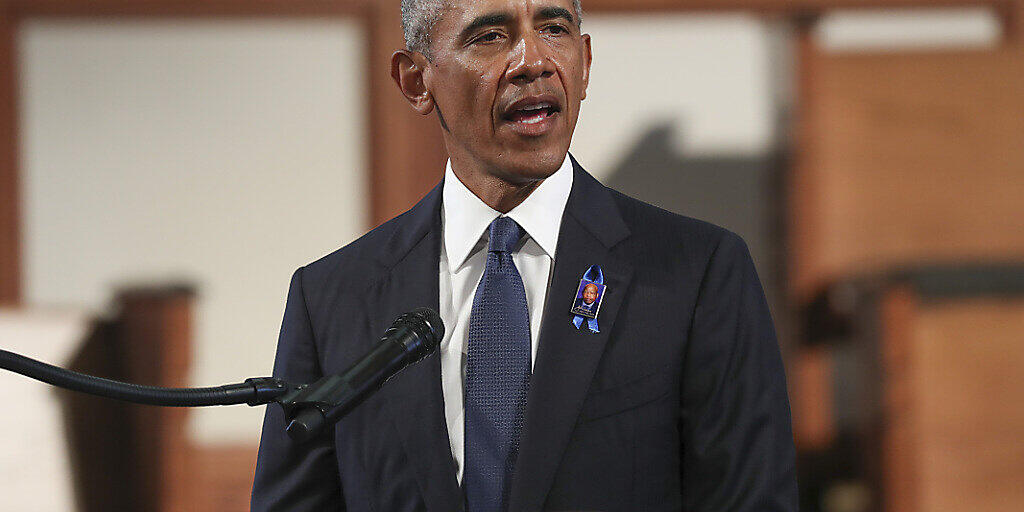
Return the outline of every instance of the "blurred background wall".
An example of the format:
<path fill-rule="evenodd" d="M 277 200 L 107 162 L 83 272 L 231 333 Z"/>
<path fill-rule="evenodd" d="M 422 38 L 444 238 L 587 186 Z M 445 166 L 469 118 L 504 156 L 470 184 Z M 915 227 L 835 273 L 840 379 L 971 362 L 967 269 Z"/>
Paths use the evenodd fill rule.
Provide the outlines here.
<path fill-rule="evenodd" d="M 584 1 L 584 30 L 594 36 L 594 73 L 571 150 L 588 170 L 608 185 L 670 210 L 723 225 L 747 239 L 771 304 L 789 374 L 804 509 L 834 512 L 1010 510 L 1024 498 L 1024 383 L 1018 375 L 1024 366 L 1024 201 L 1024 42 L 1019 31 L 1024 6 L 1016 1 L 876 0 Z M 9 332 L 32 334 L 36 342 L 0 346 L 87 371 L 154 385 L 211 385 L 269 373 L 289 275 L 295 268 L 335 249 L 409 206 L 440 178 L 445 156 L 433 117 L 417 118 L 393 88 L 386 67 L 391 51 L 401 44 L 397 1 L 256 1 L 0 1 L 0 135 L 0 298 Z M 262 410 L 240 407 L 190 411 L 159 411 L 61 395 L 52 398 L 48 422 L 64 427 L 66 436 L 51 435 L 54 471 L 67 489 L 48 510 L 152 510 L 245 510 Z M 14 449 L 20 426 L 12 422 L 0 447 L 0 471 L 15 472 L 32 454 Z M 110 481 L 124 482 L 136 491 L 119 496 Z M 62 329 L 39 330 L 40 315 Z"/>
<path fill-rule="evenodd" d="M 44 20 L 28 21 L 19 32 L 24 249 L 24 300 L 31 304 L 63 304 L 105 313 L 113 285 L 183 282 L 196 284 L 195 357 L 190 378 L 193 382 L 228 382 L 241 376 L 268 373 L 274 354 L 274 333 L 279 326 L 283 293 L 292 270 L 357 237 L 367 227 L 365 85 L 360 78 L 364 61 L 362 28 L 352 20 Z M 209 442 L 258 437 L 261 409 L 195 410 L 193 431 L 197 439 Z"/>

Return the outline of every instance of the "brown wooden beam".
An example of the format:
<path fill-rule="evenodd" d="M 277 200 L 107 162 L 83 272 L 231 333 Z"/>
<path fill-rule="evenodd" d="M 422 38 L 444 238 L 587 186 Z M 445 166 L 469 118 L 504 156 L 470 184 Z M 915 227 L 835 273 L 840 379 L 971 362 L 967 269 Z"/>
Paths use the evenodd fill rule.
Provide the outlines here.
<path fill-rule="evenodd" d="M 0 0 L 0 306 L 18 305 L 21 300 L 21 255 L 19 210 L 20 206 L 20 189 L 18 175 L 18 145 L 16 21 L 9 11 L 7 5 Z"/>
<path fill-rule="evenodd" d="M 130 289 L 121 291 L 117 299 L 121 307 L 120 330 L 125 369 L 125 380 L 129 382 L 179 388 L 187 382 L 193 354 L 193 329 L 194 293 L 186 286 Z M 134 443 L 125 447 L 136 455 L 132 474 L 138 509 L 156 512 L 193 510 L 191 493 L 197 488 L 191 481 L 194 474 L 186 429 L 190 409 L 131 405 L 125 421 L 134 428 Z"/>
<path fill-rule="evenodd" d="M 8 4 L 19 14 L 68 16 L 81 15 L 171 15 L 178 16 L 201 15 L 267 15 L 280 16 L 331 15 L 359 13 L 374 5 L 379 5 L 381 9 L 398 12 L 398 0 L 7 0 Z M 628 12 L 710 10 L 742 10 L 784 14 L 840 8 L 960 7 L 976 5 L 1003 6 L 1014 3 L 1014 0 L 627 0 L 583 0 L 584 10 L 590 12 Z"/>
<path fill-rule="evenodd" d="M 390 58 L 394 50 L 404 47 L 398 0 L 376 2 L 369 17 L 368 58 L 367 62 L 370 111 L 371 219 L 373 225 L 377 225 L 397 215 L 410 207 L 440 179 L 446 158 L 446 152 L 436 116 L 421 116 L 414 112 L 397 89 L 390 76 Z"/>
<path fill-rule="evenodd" d="M 1015 0 L 1004 7 L 1001 12 L 1001 16 L 1003 20 L 1004 34 L 1004 40 L 1018 48 L 1024 49 L 1024 28 L 1021 23 L 1024 22 L 1024 0 Z"/>
<path fill-rule="evenodd" d="M 820 209 L 821 195 L 809 192 L 818 189 L 814 171 L 818 163 L 817 146 L 812 144 L 817 127 L 814 123 L 818 117 L 813 109 L 818 108 L 818 102 L 813 101 L 821 95 L 820 86 L 813 78 L 817 72 L 822 55 L 814 40 L 813 29 L 816 19 L 813 15 L 798 19 L 795 25 L 794 68 L 795 72 L 795 101 L 791 124 L 793 159 L 787 174 L 786 207 L 786 229 L 788 236 L 786 248 L 788 268 L 787 293 L 793 305 L 806 304 L 817 290 L 800 278 L 806 274 L 807 258 L 817 250 L 813 233 L 820 230 L 818 224 L 820 220 L 816 214 Z"/>
<path fill-rule="evenodd" d="M 720 11 L 725 10 L 750 11 L 768 14 L 779 14 L 788 15 L 820 12 L 831 9 L 942 7 L 957 7 L 984 6 L 1003 7 L 1013 0 L 627 0 L 583 0 L 584 13 L 623 13 L 689 11 Z"/>
<path fill-rule="evenodd" d="M 327 16 L 348 15 L 364 13 L 373 0 L 8 0 L 16 15 L 25 16 L 162 16 L 187 17 L 208 16 L 269 16 L 280 17 L 303 16 Z"/>
<path fill-rule="evenodd" d="M 396 215 L 410 206 L 437 181 L 441 174 L 445 153 L 436 118 L 416 116 L 395 89 L 388 74 L 388 64 L 392 51 L 403 46 L 399 17 L 399 0 L 7 0 L 12 16 L 19 17 L 61 16 L 165 16 L 188 17 L 219 16 L 361 16 L 367 23 L 367 78 L 369 105 L 371 223 L 375 225 Z M 630 0 L 584 0 L 585 11 L 627 13 L 680 11 L 743 10 L 770 14 L 793 15 L 818 12 L 832 8 L 881 7 L 924 7 L 982 5 L 1007 6 L 1010 0 Z M 14 170 L 8 170 L 4 179 L 17 179 Z M 12 85 L 0 86 L 0 94 L 14 86 L 12 77 Z M 6 136 L 2 144 L 13 144 L 15 139 Z M 2 164 L 14 169 L 13 152 L 9 164 Z"/>

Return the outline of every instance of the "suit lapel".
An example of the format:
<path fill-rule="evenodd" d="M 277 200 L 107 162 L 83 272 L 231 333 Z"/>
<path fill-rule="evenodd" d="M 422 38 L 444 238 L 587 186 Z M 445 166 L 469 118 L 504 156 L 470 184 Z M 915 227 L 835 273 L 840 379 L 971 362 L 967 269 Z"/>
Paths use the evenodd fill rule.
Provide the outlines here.
<path fill-rule="evenodd" d="M 398 373 L 383 388 L 388 397 L 393 420 L 428 509 L 437 512 L 449 512 L 460 509 L 462 501 L 451 451 L 444 414 L 439 352 L 435 351 L 432 355 Z M 366 298 L 376 304 L 373 319 L 379 332 L 383 332 L 398 315 L 419 307 L 429 307 L 437 311 L 439 298 L 438 279 L 441 232 L 440 219 L 441 185 L 439 184 L 402 219 L 389 242 L 381 253 L 390 270 L 377 289 L 375 296 Z"/>
<path fill-rule="evenodd" d="M 562 221 L 551 283 L 547 293 L 537 356 L 532 377 L 527 411 L 510 499 L 510 510 L 540 510 L 554 478 L 596 368 L 613 329 L 615 320 L 632 278 L 632 265 L 615 257 L 611 248 L 630 234 L 610 193 L 574 161 L 574 182 Z M 600 333 L 592 333 L 585 328 L 577 330 L 572 323 L 570 311 L 580 279 L 591 265 L 601 265 L 607 287 L 598 317 Z"/>
<path fill-rule="evenodd" d="M 632 266 L 616 257 L 611 248 L 630 234 L 609 191 L 574 161 L 574 182 L 561 224 L 555 264 L 545 306 L 518 462 L 510 497 L 510 510 L 541 510 L 593 376 L 632 278 Z M 441 385 L 439 352 L 397 374 L 384 386 L 395 425 L 428 509 L 437 512 L 460 510 L 464 505 L 447 434 Z M 438 185 L 411 210 L 398 219 L 391 239 L 381 247 L 380 258 L 389 269 L 387 275 L 367 298 L 374 327 L 382 333 L 399 314 L 424 306 L 438 310 L 438 278 L 441 235 L 440 213 L 442 184 Z M 600 334 L 574 328 L 569 311 L 579 282 L 585 271 L 594 264 L 602 267 L 607 287 L 598 318 Z"/>

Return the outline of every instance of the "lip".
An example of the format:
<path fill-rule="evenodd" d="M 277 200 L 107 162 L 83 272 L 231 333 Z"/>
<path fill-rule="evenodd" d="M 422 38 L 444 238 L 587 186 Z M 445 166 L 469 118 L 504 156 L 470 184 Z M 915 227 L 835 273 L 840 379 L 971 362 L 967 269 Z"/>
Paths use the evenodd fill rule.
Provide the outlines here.
<path fill-rule="evenodd" d="M 503 123 L 509 125 L 513 132 L 524 136 L 535 137 L 545 134 L 554 127 L 556 118 L 561 114 L 562 108 L 561 102 L 554 95 L 537 95 L 524 97 L 504 108 L 501 117 Z M 546 116 L 538 120 L 527 121 L 517 120 L 513 118 L 514 113 L 519 110 L 544 103 L 548 104 L 551 108 Z"/>
<path fill-rule="evenodd" d="M 508 106 L 503 111 L 503 119 L 514 111 L 527 107 L 543 103 L 548 103 L 560 112 L 562 108 L 561 102 L 554 96 L 549 94 L 544 95 L 530 96 L 522 98 Z"/>

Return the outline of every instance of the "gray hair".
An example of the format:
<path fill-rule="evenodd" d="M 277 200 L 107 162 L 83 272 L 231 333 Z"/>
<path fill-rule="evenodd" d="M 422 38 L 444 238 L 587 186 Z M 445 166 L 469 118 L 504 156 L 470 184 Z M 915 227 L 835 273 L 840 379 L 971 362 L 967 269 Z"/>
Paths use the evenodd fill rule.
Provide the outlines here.
<path fill-rule="evenodd" d="M 407 49 L 429 55 L 430 37 L 430 32 L 434 25 L 440 18 L 443 10 L 451 0 L 401 0 L 401 19 L 404 36 Z M 573 0 L 573 6 L 575 13 L 577 26 L 581 23 L 582 17 L 581 0 Z"/>

